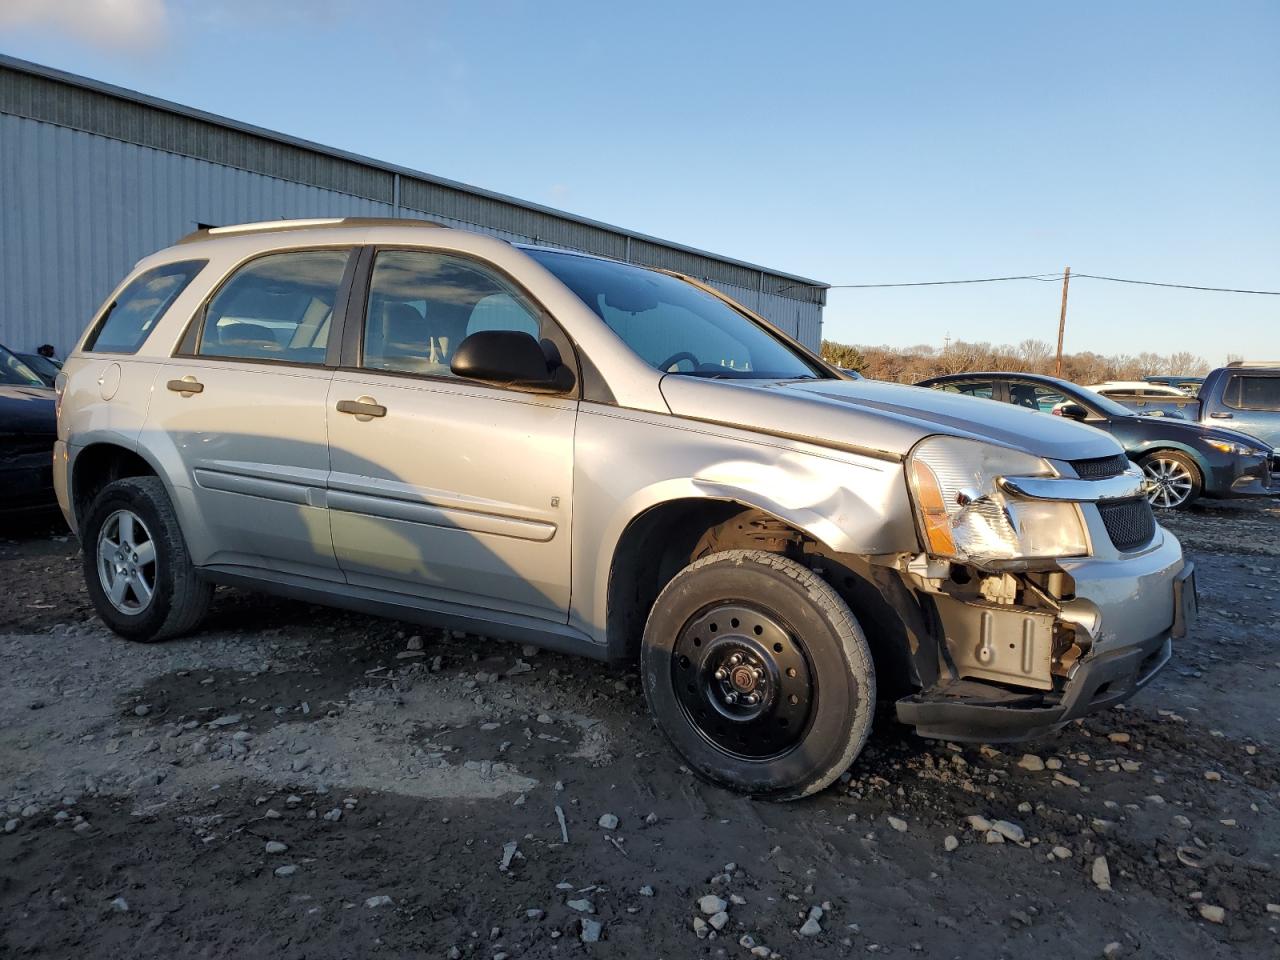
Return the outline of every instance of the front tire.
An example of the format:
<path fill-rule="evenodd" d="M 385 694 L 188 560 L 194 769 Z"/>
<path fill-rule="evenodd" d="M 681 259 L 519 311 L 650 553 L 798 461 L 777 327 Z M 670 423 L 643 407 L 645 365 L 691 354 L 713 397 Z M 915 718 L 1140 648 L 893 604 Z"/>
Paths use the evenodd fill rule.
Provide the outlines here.
<path fill-rule="evenodd" d="M 764 799 L 789 801 L 824 789 L 849 767 L 868 739 L 875 705 L 875 674 L 866 637 L 848 606 L 822 578 L 795 561 L 759 550 L 731 550 L 704 557 L 677 574 L 657 598 L 645 628 L 640 660 L 646 696 L 657 724 L 691 768 L 710 782 Z"/>
<path fill-rule="evenodd" d="M 81 528 L 84 575 L 89 596 L 102 620 L 116 633 L 131 640 L 153 643 L 191 631 L 205 615 L 211 600 L 212 586 L 197 577 L 172 505 L 160 478 L 143 476 L 117 480 L 104 487 L 90 505 Z"/>
<path fill-rule="evenodd" d="M 1171 450 L 1164 450 L 1151 453 L 1141 458 L 1139 463 L 1151 484 L 1147 496 L 1153 507 L 1161 509 L 1184 509 L 1200 497 L 1203 490 L 1203 477 L 1197 463 L 1186 454 Z"/>

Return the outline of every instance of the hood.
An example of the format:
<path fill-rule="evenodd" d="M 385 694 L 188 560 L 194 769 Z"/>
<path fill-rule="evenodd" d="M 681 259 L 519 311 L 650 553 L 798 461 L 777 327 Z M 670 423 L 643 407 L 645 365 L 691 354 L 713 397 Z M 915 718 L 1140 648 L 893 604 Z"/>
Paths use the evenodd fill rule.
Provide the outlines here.
<path fill-rule="evenodd" d="M 1172 439 L 1185 438 L 1188 442 L 1195 439 L 1208 440 L 1218 440 L 1237 443 L 1261 449 L 1270 449 L 1272 445 L 1259 438 L 1240 431 L 1214 425 L 1203 424 L 1174 417 L 1137 417 L 1143 424 L 1155 422 L 1166 428 L 1162 433 L 1163 438 Z"/>
<path fill-rule="evenodd" d="M 771 381 L 721 380 L 667 374 L 661 381 L 660 388 L 673 414 L 790 436 L 901 458 L 923 437 L 939 434 L 991 441 L 1049 459 L 1070 460 L 1112 456 L 1124 451 L 1109 435 L 1089 426 L 1009 404 L 930 389 L 868 380 L 833 380 Z"/>
<path fill-rule="evenodd" d="M 0 435 L 41 435 L 56 436 L 55 394 L 52 389 L 32 386 L 0 384 Z"/>

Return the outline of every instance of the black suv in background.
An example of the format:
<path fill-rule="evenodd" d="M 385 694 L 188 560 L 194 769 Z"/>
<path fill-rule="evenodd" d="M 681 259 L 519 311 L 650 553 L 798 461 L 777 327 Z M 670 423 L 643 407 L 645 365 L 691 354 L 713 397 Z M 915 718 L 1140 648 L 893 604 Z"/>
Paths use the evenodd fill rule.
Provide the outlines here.
<path fill-rule="evenodd" d="M 1110 433 L 1123 447 L 1128 457 L 1142 467 L 1150 480 L 1148 497 L 1155 508 L 1184 508 L 1202 496 L 1218 498 L 1280 495 L 1280 486 L 1273 485 L 1270 470 L 1272 451 L 1266 443 L 1252 436 L 1224 428 L 1208 426 L 1168 417 L 1142 416 L 1116 402 L 1071 382 L 1040 375 L 1000 372 L 950 374 L 921 381 L 919 386 L 1006 402 L 1082 422 Z"/>

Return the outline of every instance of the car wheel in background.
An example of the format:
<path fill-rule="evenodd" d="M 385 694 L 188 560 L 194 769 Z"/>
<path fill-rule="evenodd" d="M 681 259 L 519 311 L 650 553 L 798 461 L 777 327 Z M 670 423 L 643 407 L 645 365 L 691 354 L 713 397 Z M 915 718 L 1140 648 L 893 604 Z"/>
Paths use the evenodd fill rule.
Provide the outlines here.
<path fill-rule="evenodd" d="M 698 774 L 719 785 L 765 799 L 788 800 L 811 794 L 828 785 L 847 769 L 867 741 L 875 705 L 875 675 L 864 632 L 847 605 L 822 578 L 795 561 L 759 550 L 731 550 L 704 557 L 677 574 L 657 598 L 646 624 L 641 654 L 643 681 L 651 712 L 671 743 Z"/>
<path fill-rule="evenodd" d="M 1153 507 L 1165 509 L 1181 509 L 1198 499 L 1203 489 L 1203 479 L 1198 466 L 1191 457 L 1176 451 L 1156 451 L 1141 458 L 1139 462 L 1149 481 L 1148 498 Z"/>
<path fill-rule="evenodd" d="M 157 477 L 134 477 L 111 482 L 97 495 L 87 511 L 81 529 L 83 567 L 88 593 L 99 615 L 114 632 L 132 640 L 152 643 L 193 630 L 208 609 L 213 587 L 196 576 L 175 513 L 162 483 Z"/>

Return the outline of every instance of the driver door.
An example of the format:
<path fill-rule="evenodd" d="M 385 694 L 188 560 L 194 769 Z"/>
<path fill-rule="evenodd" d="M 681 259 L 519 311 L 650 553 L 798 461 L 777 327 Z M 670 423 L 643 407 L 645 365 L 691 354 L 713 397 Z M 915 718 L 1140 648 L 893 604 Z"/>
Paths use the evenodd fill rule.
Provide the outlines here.
<path fill-rule="evenodd" d="M 374 255 L 361 310 L 354 308 L 347 323 L 358 323 L 360 337 L 331 383 L 326 406 L 331 466 L 328 497 L 335 555 L 350 584 L 566 622 L 568 617 L 574 436 L 578 406 L 576 395 L 556 396 L 480 384 L 453 376 L 449 359 L 465 337 L 480 330 L 519 330 L 554 340 L 565 358 L 573 358 L 569 341 L 531 299 L 488 265 L 468 257 L 436 251 L 382 249 Z"/>

